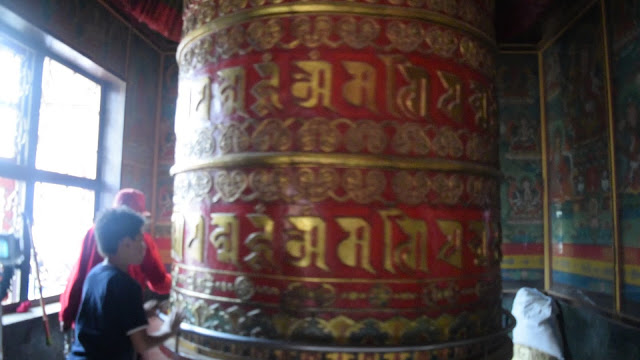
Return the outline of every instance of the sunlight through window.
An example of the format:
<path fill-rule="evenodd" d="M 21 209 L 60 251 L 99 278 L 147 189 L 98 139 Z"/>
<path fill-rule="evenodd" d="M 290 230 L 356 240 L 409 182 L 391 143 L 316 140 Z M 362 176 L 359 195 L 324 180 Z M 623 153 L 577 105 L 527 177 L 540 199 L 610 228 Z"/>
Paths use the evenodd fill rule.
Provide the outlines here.
<path fill-rule="evenodd" d="M 2 79 L 2 86 L 0 86 L 0 158 L 11 159 L 15 159 L 18 152 L 18 146 L 17 142 L 21 138 L 18 136 L 19 126 L 19 118 L 21 103 L 24 93 L 24 89 L 22 82 L 24 57 L 18 54 L 8 47 L 0 43 L 0 79 Z"/>
<path fill-rule="evenodd" d="M 96 178 L 101 91 L 100 85 L 49 58 L 45 58 L 43 69 L 42 91 L 38 132 L 38 146 L 36 156 L 36 165 L 38 169 L 94 179 Z"/>

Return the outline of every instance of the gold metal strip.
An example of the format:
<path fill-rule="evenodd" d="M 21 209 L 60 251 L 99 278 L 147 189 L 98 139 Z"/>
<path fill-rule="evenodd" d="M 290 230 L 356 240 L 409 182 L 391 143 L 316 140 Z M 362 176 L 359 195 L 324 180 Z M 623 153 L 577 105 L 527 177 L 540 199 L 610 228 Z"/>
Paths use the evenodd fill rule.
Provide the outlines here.
<path fill-rule="evenodd" d="M 305 14 L 342 15 L 349 15 L 383 17 L 398 18 L 408 20 L 418 20 L 442 25 L 465 32 L 485 42 L 492 48 L 496 48 L 496 42 L 492 37 L 476 27 L 457 19 L 428 10 L 412 9 L 391 6 L 367 4 L 324 2 L 308 2 L 304 3 L 278 4 L 264 6 L 259 8 L 240 11 L 236 13 L 219 17 L 208 23 L 186 34 L 181 41 L 176 51 L 177 59 L 182 58 L 182 52 L 188 45 L 202 37 L 232 26 L 259 18 L 278 17 Z"/>
<path fill-rule="evenodd" d="M 202 170 L 213 168 L 246 167 L 275 166 L 331 166 L 353 168 L 372 168 L 414 170 L 432 170 L 452 172 L 463 172 L 498 177 L 502 176 L 501 172 L 494 167 L 467 162 L 437 159 L 413 158 L 385 155 L 372 155 L 333 153 L 322 154 L 318 153 L 286 152 L 266 152 L 264 153 L 250 153 L 222 155 L 209 160 L 184 164 L 175 164 L 170 171 L 171 175 L 189 171 Z"/>
<path fill-rule="evenodd" d="M 344 278 L 312 277 L 306 277 L 279 275 L 258 274 L 235 271 L 206 268 L 197 266 L 174 263 L 177 268 L 188 270 L 221 275 L 242 276 L 254 278 L 302 282 L 325 283 L 345 283 L 350 284 L 354 283 L 371 284 L 383 284 L 387 283 L 394 284 L 423 284 L 435 282 L 467 279 L 483 280 L 481 279 L 491 280 L 496 276 L 500 276 L 500 271 L 489 272 L 474 276 L 465 275 L 465 278 L 457 277 L 448 277 L 424 279 L 348 279 Z"/>
<path fill-rule="evenodd" d="M 604 0 L 600 0 L 602 21 L 602 30 L 604 54 L 605 78 L 605 84 L 608 112 L 609 142 L 610 175 L 611 189 L 611 198 L 613 241 L 614 273 L 614 283 L 615 291 L 614 306 L 616 313 L 620 313 L 622 309 L 623 268 L 623 262 L 621 241 L 619 231 L 618 204 L 615 140 L 615 129 L 613 108 L 612 87 L 611 70 L 610 61 L 611 57 L 609 43 L 606 7 Z"/>
<path fill-rule="evenodd" d="M 578 14 L 563 27 L 559 30 L 557 34 L 553 36 L 548 40 L 542 39 L 538 47 L 542 53 L 544 51 L 551 45 L 570 28 L 585 14 L 591 9 L 591 7 L 595 5 L 598 0 L 593 0 L 581 10 L 580 10 Z"/>
<path fill-rule="evenodd" d="M 539 82 L 541 137 L 541 146 L 543 189 L 543 219 L 544 251 L 544 289 L 548 291 L 551 286 L 551 241 L 550 226 L 549 197 L 548 166 L 548 156 L 547 152 L 548 148 L 546 111 L 546 104 L 544 82 L 543 51 L 538 52 L 538 72 Z"/>

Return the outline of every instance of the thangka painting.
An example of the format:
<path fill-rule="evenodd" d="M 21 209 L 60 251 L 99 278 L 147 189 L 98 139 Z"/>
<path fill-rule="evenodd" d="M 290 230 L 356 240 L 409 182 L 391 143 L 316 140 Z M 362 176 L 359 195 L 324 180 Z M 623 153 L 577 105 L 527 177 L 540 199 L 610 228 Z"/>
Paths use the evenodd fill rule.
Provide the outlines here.
<path fill-rule="evenodd" d="M 543 62 L 548 148 L 547 164 L 549 187 L 552 271 L 552 289 L 573 296 L 585 296 L 603 306 L 612 306 L 614 266 L 612 246 L 613 242 L 612 229 L 611 193 L 608 135 L 607 99 L 605 88 L 604 48 L 600 7 L 593 6 L 543 52 Z"/>
<path fill-rule="evenodd" d="M 630 313 L 636 317 L 640 316 L 640 67 L 638 63 L 640 56 L 640 2 L 633 0 L 624 0 L 609 3 L 610 16 L 616 21 L 610 21 L 612 33 L 611 35 L 613 64 L 612 69 L 614 96 L 613 102 L 615 117 L 615 143 L 618 199 L 619 203 L 620 236 L 623 247 L 624 277 L 623 282 L 623 311 Z"/>
<path fill-rule="evenodd" d="M 541 170 L 540 113 L 540 98 L 537 54 L 502 54 L 498 57 L 496 86 L 498 93 L 500 132 L 500 167 L 504 175 L 504 179 L 501 185 L 501 217 L 503 240 L 503 248 L 502 277 L 507 288 L 512 280 L 520 286 L 525 283 L 529 286 L 542 287 L 544 267 L 543 258 L 543 217 L 542 204 L 543 188 Z"/>

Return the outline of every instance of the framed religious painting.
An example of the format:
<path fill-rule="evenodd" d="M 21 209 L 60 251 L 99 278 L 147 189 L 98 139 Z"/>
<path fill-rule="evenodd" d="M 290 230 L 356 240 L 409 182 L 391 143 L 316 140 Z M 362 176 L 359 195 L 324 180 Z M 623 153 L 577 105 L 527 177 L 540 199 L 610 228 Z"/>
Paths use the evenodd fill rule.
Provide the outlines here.
<path fill-rule="evenodd" d="M 614 305 L 615 278 L 611 172 L 609 137 L 609 122 L 606 85 L 605 52 L 602 19 L 600 7 L 596 2 L 542 51 L 544 118 L 547 144 L 546 163 L 547 169 L 550 272 L 549 290 L 554 293 L 598 306 L 605 309 L 612 309 Z"/>

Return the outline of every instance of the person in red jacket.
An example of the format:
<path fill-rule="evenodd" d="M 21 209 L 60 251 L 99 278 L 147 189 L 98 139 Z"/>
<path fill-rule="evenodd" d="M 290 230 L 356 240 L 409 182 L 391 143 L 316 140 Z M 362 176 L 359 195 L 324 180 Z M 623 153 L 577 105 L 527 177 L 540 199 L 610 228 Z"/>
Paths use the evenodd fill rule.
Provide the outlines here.
<path fill-rule="evenodd" d="M 103 261 L 103 257 L 99 254 L 94 233 L 94 225 L 87 232 L 82 243 L 80 255 L 71 272 L 65 290 L 60 296 L 61 309 L 59 313 L 60 327 L 63 332 L 68 332 L 73 326 L 80 306 L 85 278 L 92 268 Z M 129 275 L 139 283 L 143 289 L 148 289 L 159 294 L 168 294 L 171 287 L 171 276 L 166 270 L 162 262 L 156 245 L 151 235 L 145 232 L 144 239 L 146 246 L 146 251 L 142 263 L 138 265 L 131 265 L 128 269 Z M 150 213 L 145 209 L 145 196 L 140 190 L 127 188 L 119 191 L 114 200 L 113 207 L 126 206 L 145 217 Z"/>

